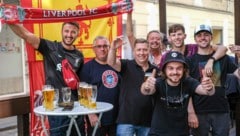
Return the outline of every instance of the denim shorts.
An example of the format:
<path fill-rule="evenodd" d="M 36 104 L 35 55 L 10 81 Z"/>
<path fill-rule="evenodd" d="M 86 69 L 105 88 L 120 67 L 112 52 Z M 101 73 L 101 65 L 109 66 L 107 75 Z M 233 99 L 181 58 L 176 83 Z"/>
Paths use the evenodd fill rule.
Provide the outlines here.
<path fill-rule="evenodd" d="M 130 124 L 118 124 L 117 127 L 117 136 L 133 136 L 135 133 L 135 136 L 147 136 L 149 132 L 150 128 L 149 127 L 137 126 Z"/>

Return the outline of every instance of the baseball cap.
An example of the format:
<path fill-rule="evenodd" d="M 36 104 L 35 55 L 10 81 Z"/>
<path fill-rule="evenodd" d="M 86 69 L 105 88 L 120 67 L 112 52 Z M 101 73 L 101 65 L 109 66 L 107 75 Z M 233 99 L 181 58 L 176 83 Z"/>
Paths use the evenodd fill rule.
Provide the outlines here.
<path fill-rule="evenodd" d="M 178 62 L 183 63 L 186 68 L 188 67 L 187 62 L 186 64 L 185 57 L 179 52 L 175 51 L 171 51 L 167 53 L 166 56 L 165 61 L 164 61 L 162 69 L 164 69 L 167 63 L 172 62 Z"/>
<path fill-rule="evenodd" d="M 210 33 L 211 34 L 212 34 L 212 30 L 210 26 L 208 25 L 203 24 L 196 26 L 194 33 L 194 35 L 195 35 L 200 32 L 202 31 L 206 31 Z"/>

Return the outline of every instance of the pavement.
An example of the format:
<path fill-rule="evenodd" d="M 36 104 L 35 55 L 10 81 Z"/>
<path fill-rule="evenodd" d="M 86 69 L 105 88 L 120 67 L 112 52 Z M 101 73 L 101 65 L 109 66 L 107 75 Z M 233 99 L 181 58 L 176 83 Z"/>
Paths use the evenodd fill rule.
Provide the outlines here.
<path fill-rule="evenodd" d="M 11 117 L 0 119 L 0 136 L 18 136 L 17 131 L 17 118 L 18 117 L 15 116 Z"/>
<path fill-rule="evenodd" d="M 17 118 L 18 117 L 15 116 L 11 117 L 0 119 L 0 136 L 18 136 L 17 131 Z M 232 129 L 231 127 L 230 134 L 229 136 L 236 136 L 236 131 L 234 125 Z"/>

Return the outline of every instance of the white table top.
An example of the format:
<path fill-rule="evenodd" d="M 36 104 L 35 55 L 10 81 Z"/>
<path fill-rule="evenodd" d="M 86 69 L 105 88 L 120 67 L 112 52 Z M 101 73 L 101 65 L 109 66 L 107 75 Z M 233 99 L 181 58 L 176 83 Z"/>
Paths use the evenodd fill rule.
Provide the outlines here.
<path fill-rule="evenodd" d="M 82 106 L 81 107 L 78 101 L 76 101 L 75 103 L 74 101 L 74 106 L 72 110 L 67 111 L 63 111 L 63 107 L 59 107 L 55 109 L 53 110 L 55 111 L 46 111 L 44 107 L 43 106 L 39 106 L 35 108 L 34 107 L 34 112 L 35 114 L 46 115 L 58 116 L 75 115 L 83 115 L 95 113 L 100 113 L 108 111 L 112 109 L 113 107 L 113 105 L 109 103 L 103 102 L 97 102 L 97 108 L 95 109 L 89 109 Z"/>

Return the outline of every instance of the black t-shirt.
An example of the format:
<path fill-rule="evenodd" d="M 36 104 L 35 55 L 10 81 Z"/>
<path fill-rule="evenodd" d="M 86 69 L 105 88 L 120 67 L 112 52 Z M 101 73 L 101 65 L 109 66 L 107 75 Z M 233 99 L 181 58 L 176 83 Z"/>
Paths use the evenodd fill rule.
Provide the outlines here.
<path fill-rule="evenodd" d="M 190 77 L 186 77 L 188 78 L 183 79 L 179 85 L 177 86 L 169 86 L 166 82 L 166 80 L 162 78 L 157 78 L 156 85 L 156 92 L 153 96 L 155 100 L 155 105 L 152 120 L 150 132 L 149 134 L 164 136 L 187 136 L 188 132 L 188 115 L 187 110 L 189 99 L 189 97 L 193 95 L 195 91 L 195 90 L 200 83 L 196 80 Z"/>
<path fill-rule="evenodd" d="M 215 86 L 215 94 L 211 96 L 194 95 L 193 98 L 193 102 L 196 114 L 197 113 L 225 113 L 229 112 L 229 106 L 227 98 L 225 93 L 224 86 L 226 79 L 226 77 L 228 73 L 233 73 L 237 68 L 237 67 L 230 59 L 227 55 L 226 55 L 219 60 L 214 62 L 212 80 Z M 207 55 L 202 55 L 196 54 L 186 59 L 188 63 L 190 70 L 190 75 L 194 78 L 199 80 L 200 81 L 202 77 L 202 75 L 200 72 L 204 67 L 208 60 L 212 55 L 213 54 Z"/>
<path fill-rule="evenodd" d="M 119 104 L 119 113 L 117 121 L 117 123 L 122 124 L 129 124 L 141 126 L 150 127 L 150 125 L 152 117 L 153 107 L 153 101 L 151 96 L 147 96 L 142 94 L 140 90 L 141 85 L 144 81 L 144 72 L 141 66 L 138 65 L 135 60 L 121 60 L 121 69 L 120 74 L 122 79 L 121 82 Z M 154 66 L 149 63 L 149 69 L 145 72 L 152 72 L 153 68 L 158 68 Z"/>
<path fill-rule="evenodd" d="M 40 44 L 38 50 L 43 56 L 44 61 L 45 79 L 45 84 L 47 84 L 51 85 L 56 88 L 61 89 L 62 87 L 66 87 L 66 86 L 63 79 L 61 69 L 61 62 L 63 58 L 59 50 L 63 53 L 65 54 L 65 58 L 67 58 L 70 63 L 75 71 L 77 72 L 75 73 L 79 73 L 84 62 L 83 55 L 81 52 L 76 49 L 72 50 L 65 50 L 60 42 L 55 42 L 44 39 L 40 39 Z M 75 97 L 71 97 L 75 100 L 77 100 L 77 94 L 75 93 Z"/>

